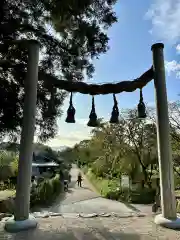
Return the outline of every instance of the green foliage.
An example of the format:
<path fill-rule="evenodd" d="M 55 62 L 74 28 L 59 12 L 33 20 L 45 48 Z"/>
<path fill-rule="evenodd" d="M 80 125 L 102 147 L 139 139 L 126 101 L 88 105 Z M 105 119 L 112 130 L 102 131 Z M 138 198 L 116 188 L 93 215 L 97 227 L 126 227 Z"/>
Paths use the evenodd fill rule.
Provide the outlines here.
<path fill-rule="evenodd" d="M 62 187 L 61 183 L 59 179 L 59 175 L 57 175 L 53 178 L 44 180 L 44 181 L 39 184 L 38 184 L 37 188 L 35 188 L 31 195 L 31 207 L 36 206 L 34 205 L 39 205 L 44 206 L 49 204 L 52 203 L 59 194 L 61 192 L 62 188 Z"/>
<path fill-rule="evenodd" d="M 154 187 L 152 177 L 154 176 L 154 172 L 158 173 L 158 170 L 156 136 L 156 127 L 153 122 L 143 121 L 136 118 L 136 110 L 129 110 L 122 114 L 119 124 L 101 123 L 99 127 L 93 129 L 91 139 L 82 141 L 74 147 L 71 151 L 79 166 L 86 170 L 86 173 L 89 179 L 103 197 L 116 200 L 133 202 L 134 203 L 152 203 L 154 200 L 154 190 L 150 187 Z M 121 175 L 127 174 L 132 182 L 140 182 L 144 181 L 144 186 L 142 185 L 134 190 L 127 189 L 120 186 Z M 87 169 L 91 169 L 88 172 Z"/>
<path fill-rule="evenodd" d="M 100 194 L 104 197 L 108 197 L 108 194 L 113 191 L 115 191 L 118 187 L 119 189 L 119 183 L 117 179 L 112 180 L 104 179 L 99 177 L 95 177 L 97 176 L 90 170 L 89 170 L 86 175 L 91 182 Z"/>
<path fill-rule="evenodd" d="M 179 212 L 180 214 L 180 200 L 177 200 L 176 209 L 178 214 Z"/>
<path fill-rule="evenodd" d="M 131 203 L 140 204 L 150 204 L 154 202 L 155 198 L 155 193 L 156 193 L 155 189 L 143 188 L 144 189 L 140 189 L 132 190 L 130 192 L 130 196 L 129 194 L 130 201 Z"/>
<path fill-rule="evenodd" d="M 99 177 L 107 179 L 111 179 L 115 178 L 120 179 L 122 174 L 127 174 L 131 180 L 144 180 L 147 185 L 150 185 L 151 179 L 153 175 L 153 169 L 157 169 L 157 157 L 156 134 L 156 128 L 154 123 L 149 123 L 145 121 L 138 120 L 136 117 L 136 110 L 128 110 L 124 115 L 122 114 L 119 124 L 113 125 L 108 124 L 110 123 L 103 123 L 98 127 L 93 129 L 91 139 L 82 141 L 78 144 L 72 149 L 72 154 L 74 151 L 74 156 L 77 160 L 78 166 L 86 166 L 91 169 L 94 174 Z"/>
<path fill-rule="evenodd" d="M 117 200 L 122 201 L 129 202 L 130 194 L 129 189 L 127 188 L 120 188 L 120 187 L 116 189 L 112 189 L 107 193 L 106 198 L 113 200 Z"/>
<path fill-rule="evenodd" d="M 18 156 L 12 152 L 5 151 L 1 151 L 0 154 L 0 181 L 7 181 L 9 178 L 17 175 L 18 160 Z"/>
<path fill-rule="evenodd" d="M 91 182 L 100 194 L 104 197 L 109 199 L 114 200 L 129 202 L 139 204 L 149 204 L 154 202 L 155 195 L 155 191 L 154 189 L 144 188 L 145 189 L 138 188 L 134 190 L 130 190 L 129 188 L 121 188 L 120 186 L 120 182 L 116 179 L 110 179 L 112 180 L 105 179 L 98 177 L 89 170 L 86 175 Z"/>
<path fill-rule="evenodd" d="M 157 146 L 156 125 L 154 115 L 154 109 L 148 109 L 147 113 L 148 117 L 147 120 L 141 120 L 136 118 L 136 109 L 133 109 L 122 112 L 119 124 L 110 124 L 101 120 L 101 125 L 92 130 L 91 138 L 88 140 L 83 140 L 73 148 L 68 150 L 71 154 L 71 158 L 75 158 L 79 167 L 83 167 L 83 169 L 91 169 L 92 178 L 90 175 L 90 179 L 97 189 L 104 196 L 109 198 L 127 200 L 140 203 L 150 203 L 154 201 L 154 190 L 157 186 L 157 182 L 156 179 L 159 178 L 159 168 L 157 152 Z M 169 105 L 170 123 L 172 140 L 173 156 L 173 164 L 175 175 L 175 186 L 180 187 L 180 153 L 179 149 L 180 145 L 180 133 L 179 135 L 180 125 L 179 121 L 180 117 L 180 102 L 176 102 Z M 118 182 L 123 174 L 127 174 L 133 183 L 141 182 L 141 186 L 135 190 L 129 191 L 125 189 L 116 190 L 116 187 L 110 188 L 108 183 L 114 180 Z M 63 152 L 66 159 L 66 151 Z"/>
<path fill-rule="evenodd" d="M 108 37 L 105 30 L 109 28 L 117 20 L 113 10 L 113 6 L 117 0 L 109 1 L 96 0 L 92 1 L 74 1 L 68 0 L 64 1 L 37 0 L 31 1 L 7 0 L 2 0 L 0 12 L 0 31 L 1 33 L 0 40 L 2 44 L 0 47 L 0 60 L 9 60 L 0 69 L 1 88 L 0 93 L 1 98 L 0 105 L 1 114 L 0 121 L 1 136 L 7 135 L 18 136 L 20 132 L 22 121 L 22 112 L 24 101 L 24 81 L 26 73 L 28 53 L 22 44 L 12 46 L 7 44 L 6 40 L 15 40 L 23 38 L 28 39 L 37 39 L 40 43 L 41 57 L 39 63 L 39 76 L 37 96 L 37 106 L 36 127 L 37 133 L 42 141 L 55 136 L 57 129 L 56 118 L 61 116 L 62 112 L 61 108 L 64 100 L 67 94 L 60 90 L 54 93 L 53 98 L 49 98 L 52 92 L 51 77 L 72 81 L 83 81 L 84 73 L 91 78 L 94 71 L 94 67 L 91 60 L 108 51 Z M 47 80 L 45 84 L 43 80 Z"/>
<path fill-rule="evenodd" d="M 123 201 L 132 203 L 137 204 L 150 204 L 154 202 L 155 196 L 155 191 L 156 190 L 147 188 L 141 189 L 131 190 L 127 188 L 120 188 L 118 189 L 109 191 L 107 195 L 105 196 L 109 199 Z"/>

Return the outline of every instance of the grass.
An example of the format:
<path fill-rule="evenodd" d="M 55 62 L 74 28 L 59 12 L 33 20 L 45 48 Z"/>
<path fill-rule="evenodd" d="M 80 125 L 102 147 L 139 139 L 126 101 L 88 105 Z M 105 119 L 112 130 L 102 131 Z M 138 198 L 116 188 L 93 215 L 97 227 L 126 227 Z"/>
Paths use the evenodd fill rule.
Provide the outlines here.
<path fill-rule="evenodd" d="M 101 195 L 101 196 L 106 197 L 108 193 L 112 191 L 113 190 L 115 190 L 120 187 L 120 185 L 119 181 L 115 179 L 114 181 L 114 179 L 110 180 L 101 178 L 94 177 L 96 176 L 90 171 L 89 170 L 86 174 L 86 176 L 95 188 Z"/>

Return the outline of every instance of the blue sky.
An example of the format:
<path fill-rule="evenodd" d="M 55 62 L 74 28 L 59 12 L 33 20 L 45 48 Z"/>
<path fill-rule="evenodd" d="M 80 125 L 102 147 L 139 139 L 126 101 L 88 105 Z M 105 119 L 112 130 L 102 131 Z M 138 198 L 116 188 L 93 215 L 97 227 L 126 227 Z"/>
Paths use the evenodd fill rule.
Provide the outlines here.
<path fill-rule="evenodd" d="M 152 58 L 151 45 L 157 42 L 163 42 L 165 46 L 164 52 L 165 56 L 166 74 L 168 94 L 168 100 L 171 101 L 177 100 L 180 92 L 180 63 L 180 0 L 152 0 L 140 1 L 138 6 L 136 0 L 119 0 L 114 9 L 118 17 L 118 22 L 108 32 L 110 50 L 105 54 L 100 56 L 98 60 L 94 61 L 95 71 L 93 78 L 86 81 L 95 83 L 116 82 L 126 80 L 132 80 L 146 71 L 152 64 Z M 58 121 L 58 135 L 47 143 L 52 147 L 65 146 L 72 146 L 76 143 L 90 136 L 91 129 L 86 126 L 91 108 L 91 97 L 88 95 L 81 95 L 77 93 L 73 98 L 73 102 L 76 109 L 76 124 L 68 124 L 64 122 L 69 99 L 66 99 L 63 109 L 65 114 Z M 102 117 L 107 120 L 110 116 L 112 110 L 113 102 L 112 95 L 95 97 L 96 109 L 97 117 Z M 119 108 L 133 108 L 138 104 L 139 96 L 139 91 L 131 93 L 123 93 L 117 95 Z M 149 105 L 154 105 L 154 96 L 153 81 L 143 89 L 144 99 Z"/>

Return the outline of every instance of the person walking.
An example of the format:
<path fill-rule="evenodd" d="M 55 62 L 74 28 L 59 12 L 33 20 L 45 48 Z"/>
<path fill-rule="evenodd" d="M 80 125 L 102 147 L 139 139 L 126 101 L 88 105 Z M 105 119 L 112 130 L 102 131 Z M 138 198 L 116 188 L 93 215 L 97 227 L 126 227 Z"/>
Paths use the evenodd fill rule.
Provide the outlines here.
<path fill-rule="evenodd" d="M 78 186 L 82 187 L 82 176 L 80 172 L 79 172 L 77 180 L 78 184 Z"/>

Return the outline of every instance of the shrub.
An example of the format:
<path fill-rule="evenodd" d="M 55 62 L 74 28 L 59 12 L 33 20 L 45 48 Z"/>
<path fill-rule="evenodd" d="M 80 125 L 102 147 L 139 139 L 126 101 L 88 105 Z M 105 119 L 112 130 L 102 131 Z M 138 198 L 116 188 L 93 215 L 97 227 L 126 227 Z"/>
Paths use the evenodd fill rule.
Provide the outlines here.
<path fill-rule="evenodd" d="M 16 178 L 18 169 L 18 157 L 15 153 L 8 151 L 1 151 L 0 154 L 0 181 L 4 182 L 2 183 L 0 188 L 1 190 L 8 189 L 13 189 L 15 186 L 16 181 L 12 180 L 15 178 Z"/>
<path fill-rule="evenodd" d="M 115 189 L 111 189 L 103 196 L 109 199 L 116 200 L 117 200 L 134 203 L 139 204 L 149 204 L 154 202 L 155 196 L 155 190 L 146 188 L 144 189 L 129 190 L 128 188 L 119 188 Z"/>
<path fill-rule="evenodd" d="M 89 169 L 86 174 L 88 178 L 97 190 L 103 197 L 111 199 L 115 199 L 117 194 L 117 190 L 120 186 L 119 185 L 119 181 L 116 179 L 105 179 L 101 177 L 96 177 L 94 173 Z"/>
<path fill-rule="evenodd" d="M 102 196 L 109 199 L 113 200 L 117 200 L 134 203 L 141 204 L 149 204 L 154 202 L 156 189 L 144 188 L 143 189 L 139 187 L 135 189 L 131 190 L 128 188 L 121 188 L 117 179 L 105 179 L 101 177 L 96 177 L 94 173 L 89 169 L 86 174 L 88 178 Z"/>
<path fill-rule="evenodd" d="M 176 208 L 178 213 L 180 213 L 180 200 L 177 200 Z"/>
<path fill-rule="evenodd" d="M 112 200 L 119 200 L 119 196 L 120 194 L 119 190 L 114 190 L 107 192 L 107 193 L 105 197 Z"/>
<path fill-rule="evenodd" d="M 9 180 L 7 179 L 13 175 L 11 164 L 13 161 L 13 155 L 9 152 L 5 151 L 1 151 L 0 154 L 0 180 L 2 181 L 4 181 Z"/>
<path fill-rule="evenodd" d="M 154 202 L 155 198 L 156 191 L 155 189 L 143 188 L 144 189 L 137 188 L 139 189 L 131 190 L 130 193 L 130 202 L 140 204 L 150 204 Z"/>
<path fill-rule="evenodd" d="M 61 191 L 62 187 L 61 183 L 59 180 L 59 175 L 54 176 L 56 177 L 50 179 L 46 179 L 37 186 L 37 188 L 32 191 L 31 196 L 31 207 L 33 207 L 35 205 L 47 205 L 50 203 L 52 203 L 56 197 L 57 196 L 58 196 Z"/>

